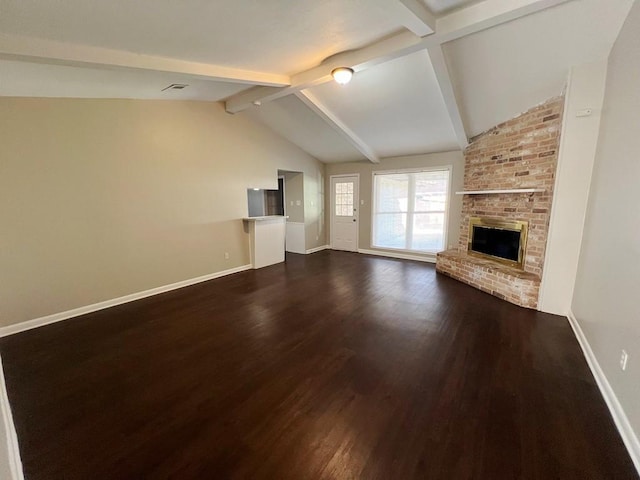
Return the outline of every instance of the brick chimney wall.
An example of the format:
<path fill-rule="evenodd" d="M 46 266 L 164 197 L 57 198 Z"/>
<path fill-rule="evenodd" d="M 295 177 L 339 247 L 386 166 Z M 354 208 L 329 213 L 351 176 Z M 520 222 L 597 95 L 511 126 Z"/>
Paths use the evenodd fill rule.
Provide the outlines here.
<path fill-rule="evenodd" d="M 535 107 L 515 118 L 503 123 L 472 139 L 465 152 L 464 190 L 500 190 L 526 188 L 544 189 L 544 192 L 524 193 L 464 195 L 459 248 L 438 253 L 436 264 L 437 271 L 512 303 L 528 308 L 536 309 L 546 246 L 557 163 L 564 99 L 557 97 Z M 473 216 L 502 220 L 521 220 L 529 223 L 524 269 L 498 263 L 490 259 L 467 255 L 469 219 Z"/>
<path fill-rule="evenodd" d="M 469 217 L 476 216 L 505 220 L 522 220 L 530 222 L 524 270 L 540 277 L 542 273 L 558 154 L 564 97 L 555 97 L 536 107 L 473 138 L 464 153 L 465 161 L 464 190 L 485 190 L 527 188 L 543 188 L 545 193 L 517 194 L 464 195 L 459 248 L 463 252 L 467 252 Z"/>

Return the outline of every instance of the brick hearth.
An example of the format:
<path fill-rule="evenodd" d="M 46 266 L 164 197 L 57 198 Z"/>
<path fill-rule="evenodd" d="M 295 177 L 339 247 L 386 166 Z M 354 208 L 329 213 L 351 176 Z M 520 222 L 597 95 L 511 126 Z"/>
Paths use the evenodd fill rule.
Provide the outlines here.
<path fill-rule="evenodd" d="M 441 272 L 498 297 L 524 307 L 536 309 L 547 238 L 556 167 L 564 99 L 558 96 L 474 138 L 465 151 L 464 190 L 497 190 L 527 188 L 544 188 L 544 192 L 529 194 L 485 194 L 464 196 L 458 248 L 438 254 L 436 269 Z M 529 230 L 523 270 L 467 254 L 469 219 L 473 216 L 504 220 L 517 220 L 529 222 Z"/>

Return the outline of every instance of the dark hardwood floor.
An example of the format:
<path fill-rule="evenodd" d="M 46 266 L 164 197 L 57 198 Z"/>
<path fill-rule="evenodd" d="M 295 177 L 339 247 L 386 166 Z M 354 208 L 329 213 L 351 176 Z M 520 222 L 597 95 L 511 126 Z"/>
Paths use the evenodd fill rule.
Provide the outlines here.
<path fill-rule="evenodd" d="M 565 318 L 524 310 L 436 273 L 432 265 L 330 251 L 307 256 L 289 255 L 285 264 L 222 278 L 1 339 L 0 346 L 26 479 L 361 479 L 400 480 L 421 479 L 637 479 L 636 473 Z"/>

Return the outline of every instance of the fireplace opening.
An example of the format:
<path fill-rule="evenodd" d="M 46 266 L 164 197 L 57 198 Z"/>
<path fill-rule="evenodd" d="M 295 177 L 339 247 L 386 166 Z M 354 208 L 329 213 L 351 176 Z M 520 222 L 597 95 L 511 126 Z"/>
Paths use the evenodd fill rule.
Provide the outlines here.
<path fill-rule="evenodd" d="M 528 222 L 522 221 L 507 221 L 474 217 L 470 218 L 468 252 L 473 255 L 486 257 L 499 262 L 522 268 L 524 267 L 524 253 L 526 245 Z"/>

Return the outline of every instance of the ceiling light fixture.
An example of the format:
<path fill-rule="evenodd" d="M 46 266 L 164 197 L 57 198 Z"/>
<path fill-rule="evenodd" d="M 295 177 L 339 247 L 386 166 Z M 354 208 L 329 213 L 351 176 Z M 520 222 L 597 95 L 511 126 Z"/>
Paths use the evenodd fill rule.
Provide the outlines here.
<path fill-rule="evenodd" d="M 332 70 L 331 74 L 336 82 L 341 85 L 345 85 L 350 82 L 354 72 L 354 70 L 350 68 L 346 67 L 339 67 Z"/>

